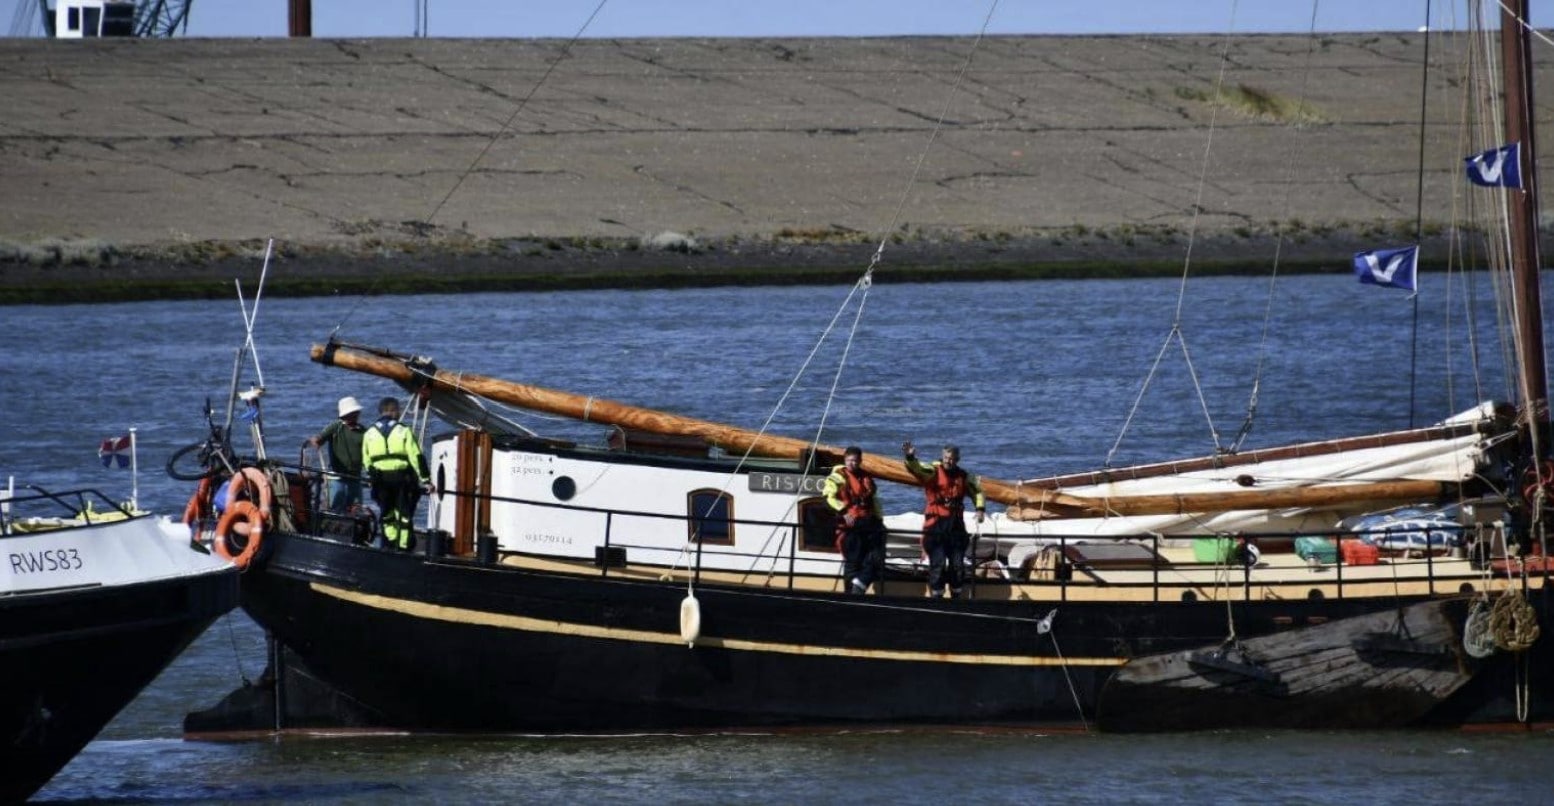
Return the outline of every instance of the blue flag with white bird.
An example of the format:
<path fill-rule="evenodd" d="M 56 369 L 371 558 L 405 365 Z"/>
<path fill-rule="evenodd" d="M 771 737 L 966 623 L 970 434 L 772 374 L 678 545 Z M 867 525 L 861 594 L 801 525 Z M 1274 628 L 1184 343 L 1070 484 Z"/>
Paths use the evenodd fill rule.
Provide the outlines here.
<path fill-rule="evenodd" d="M 1480 186 L 1517 188 L 1521 187 L 1519 143 L 1512 143 L 1502 147 L 1491 149 L 1465 159 L 1468 178 L 1475 184 Z"/>
<path fill-rule="evenodd" d="M 1408 247 L 1365 251 L 1354 254 L 1353 266 L 1360 283 L 1416 291 L 1418 245 Z"/>

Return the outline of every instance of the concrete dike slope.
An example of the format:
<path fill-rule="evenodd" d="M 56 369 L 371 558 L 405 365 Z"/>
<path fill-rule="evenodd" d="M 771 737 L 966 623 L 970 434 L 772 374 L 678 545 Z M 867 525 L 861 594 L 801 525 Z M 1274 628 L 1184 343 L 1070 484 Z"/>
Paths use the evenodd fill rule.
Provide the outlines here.
<path fill-rule="evenodd" d="M 1179 272 L 1192 232 L 1194 262 L 1210 270 L 1266 271 L 1280 232 L 1289 266 L 1345 270 L 1349 251 L 1413 241 L 1420 155 L 1422 33 L 1317 36 L 997 37 L 983 40 L 968 66 L 972 38 L 636 39 L 561 40 L 0 40 L 0 296 L 9 301 L 227 295 L 234 272 L 252 269 L 268 237 L 279 245 L 276 293 L 789 282 L 856 277 L 883 240 L 880 279 Z M 1468 90 L 1457 69 L 1467 37 L 1435 34 L 1431 41 L 1424 147 L 1423 223 L 1428 253 L 1442 256 L 1453 209 L 1462 209 L 1460 116 Z"/>

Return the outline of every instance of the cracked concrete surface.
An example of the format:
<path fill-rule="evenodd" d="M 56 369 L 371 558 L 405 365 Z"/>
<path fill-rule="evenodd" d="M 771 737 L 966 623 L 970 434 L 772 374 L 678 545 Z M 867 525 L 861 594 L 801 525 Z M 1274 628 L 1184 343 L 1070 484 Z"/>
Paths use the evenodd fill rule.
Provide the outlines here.
<path fill-rule="evenodd" d="M 783 230 L 857 232 L 877 240 L 891 228 L 946 237 L 1042 237 L 1066 230 L 1143 224 L 1187 230 L 1197 205 L 1199 230 L 1209 235 L 1265 222 L 1412 222 L 1419 154 L 1421 34 L 1321 36 L 1001 37 L 985 40 L 957 86 L 970 38 L 582 40 L 549 71 L 565 43 L 554 40 L 0 40 L 0 241 L 78 236 L 123 245 L 274 238 L 295 244 L 350 245 L 392 223 L 427 222 L 482 238 L 630 238 L 671 230 L 705 238 L 765 239 Z M 1448 69 L 1431 72 L 1425 139 L 1424 219 L 1449 220 L 1463 146 L 1457 135 L 1464 94 Z M 1312 106 L 1323 122 L 1303 126 L 1247 117 L 1191 97 L 1212 92 L 1224 55 L 1224 86 L 1246 85 Z M 1436 35 L 1430 60 L 1451 67 L 1467 42 Z M 927 147 L 941 113 L 946 123 Z"/>

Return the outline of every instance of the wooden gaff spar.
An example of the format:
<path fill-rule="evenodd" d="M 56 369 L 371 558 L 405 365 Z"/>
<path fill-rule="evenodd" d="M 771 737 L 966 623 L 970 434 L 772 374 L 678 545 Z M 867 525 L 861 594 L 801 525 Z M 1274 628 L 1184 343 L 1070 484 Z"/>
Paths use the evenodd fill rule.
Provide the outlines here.
<path fill-rule="evenodd" d="M 796 460 L 808 450 L 840 456 L 843 449 L 786 437 L 775 436 L 616 402 L 468 373 L 412 368 L 404 357 L 379 348 L 332 344 L 311 346 L 312 361 L 383 377 L 412 388 L 422 383 L 447 392 L 472 394 L 524 409 L 657 434 L 697 437 L 730 453 Z M 1442 498 L 1447 486 L 1437 481 L 1407 480 L 1289 488 L 1089 498 L 984 477 L 980 478 L 987 499 L 1040 512 L 1049 518 L 1160 515 L 1252 509 L 1323 506 L 1360 501 L 1421 501 Z M 904 484 L 920 485 L 899 460 L 864 453 L 862 467 L 876 477 Z"/>

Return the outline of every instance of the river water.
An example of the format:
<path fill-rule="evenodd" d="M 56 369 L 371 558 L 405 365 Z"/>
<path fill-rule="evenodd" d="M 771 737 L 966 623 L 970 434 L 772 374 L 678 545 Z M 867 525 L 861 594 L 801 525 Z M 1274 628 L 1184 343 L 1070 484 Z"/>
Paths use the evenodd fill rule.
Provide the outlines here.
<path fill-rule="evenodd" d="M 340 395 L 371 401 L 398 391 L 385 381 L 311 364 L 307 349 L 338 327 L 341 339 L 429 355 L 440 365 L 756 428 L 809 438 L 823 419 L 823 441 L 893 454 L 906 438 L 930 449 L 956 441 L 968 469 L 1004 480 L 1211 452 L 1233 444 L 1257 388 L 1248 448 L 1428 424 L 1483 398 L 1506 398 L 1502 344 L 1486 289 L 1428 274 L 1419 300 L 1337 275 L 1260 279 L 1145 280 L 874 285 L 858 322 L 844 287 L 800 287 L 262 300 L 253 332 L 266 392 L 265 418 L 271 456 L 291 461 L 303 439 L 329 421 Z M 937 730 L 746 733 L 604 737 L 339 737 L 224 743 L 182 741 L 180 720 L 263 670 L 264 635 L 237 612 L 217 622 L 36 797 L 40 801 L 378 803 L 387 801 L 753 803 L 910 801 L 1247 803 L 1548 801 L 1542 770 L 1554 749 L 1548 733 L 1219 733 L 1142 737 Z M 179 513 L 190 489 L 161 472 L 172 450 L 202 437 L 204 400 L 224 406 L 244 317 L 234 301 L 5 308 L 10 339 L 0 369 L 0 473 L 54 490 L 90 484 L 120 499 L 131 493 L 131 474 L 97 464 L 99 441 L 137 428 L 139 501 L 156 512 Z M 599 428 L 527 416 L 522 422 L 541 432 L 599 443 Z M 916 506 L 914 493 L 889 491 L 890 511 Z M 244 385 L 258 379 L 245 363 Z"/>

